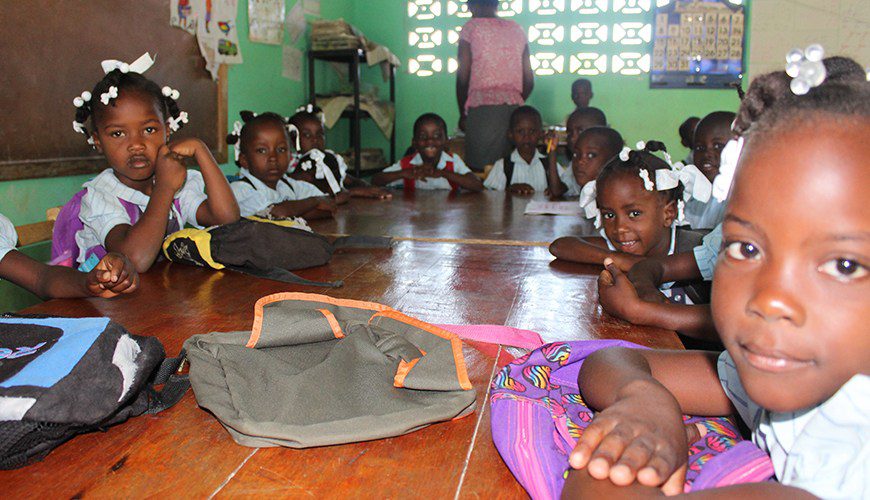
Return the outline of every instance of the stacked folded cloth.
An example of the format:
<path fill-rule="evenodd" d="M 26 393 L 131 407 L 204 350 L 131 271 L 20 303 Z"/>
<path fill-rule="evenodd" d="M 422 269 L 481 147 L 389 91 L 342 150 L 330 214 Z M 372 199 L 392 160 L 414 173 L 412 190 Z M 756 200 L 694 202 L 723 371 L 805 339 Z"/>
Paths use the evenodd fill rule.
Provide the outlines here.
<path fill-rule="evenodd" d="M 335 20 L 318 20 L 312 21 L 311 40 L 311 46 L 312 50 L 317 51 L 353 49 L 359 48 L 363 46 L 360 34 L 349 24 L 342 19 Z"/>

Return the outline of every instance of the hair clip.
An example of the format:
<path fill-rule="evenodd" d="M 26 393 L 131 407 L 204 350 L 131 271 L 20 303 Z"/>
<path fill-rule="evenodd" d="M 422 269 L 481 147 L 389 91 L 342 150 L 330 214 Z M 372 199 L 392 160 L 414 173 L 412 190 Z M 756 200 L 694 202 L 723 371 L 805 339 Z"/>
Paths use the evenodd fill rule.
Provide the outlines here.
<path fill-rule="evenodd" d="M 162 94 L 166 97 L 172 98 L 174 100 L 178 100 L 180 96 L 180 92 L 168 86 L 164 86 L 162 89 Z"/>
<path fill-rule="evenodd" d="M 827 75 L 827 72 L 823 62 L 824 54 L 824 50 L 822 46 L 818 44 L 809 45 L 805 50 L 794 49 L 787 54 L 786 59 L 786 72 L 792 79 L 790 86 L 791 91 L 798 96 L 807 94 L 812 88 L 817 87 L 823 83 Z"/>
<path fill-rule="evenodd" d="M 650 180 L 649 171 L 646 169 L 639 169 L 639 177 L 643 180 L 644 184 L 644 188 L 648 191 L 654 191 L 655 187 L 654 183 Z"/>
<path fill-rule="evenodd" d="M 630 156 L 631 149 L 626 146 L 620 151 L 619 156 L 620 160 L 624 161 L 624 162 L 629 160 Z"/>
<path fill-rule="evenodd" d="M 180 129 L 182 123 L 188 123 L 188 113 L 183 111 L 182 110 L 177 118 L 170 117 L 167 121 L 170 129 L 174 132 Z"/>
<path fill-rule="evenodd" d="M 602 224 L 600 211 L 597 206 L 597 181 L 593 180 L 586 183 L 581 190 L 579 202 L 581 207 L 584 211 L 586 218 L 595 220 L 595 227 L 600 228 Z"/>
<path fill-rule="evenodd" d="M 107 92 L 101 94 L 101 101 L 103 105 L 108 105 L 111 99 L 118 97 L 118 87 L 114 86 L 110 86 Z"/>
<path fill-rule="evenodd" d="M 105 74 L 107 74 L 116 69 L 126 74 L 127 72 L 143 73 L 149 69 L 154 63 L 154 59 L 147 52 L 131 63 L 126 63 L 122 61 L 114 60 L 105 60 L 101 62 L 101 66 Z"/>

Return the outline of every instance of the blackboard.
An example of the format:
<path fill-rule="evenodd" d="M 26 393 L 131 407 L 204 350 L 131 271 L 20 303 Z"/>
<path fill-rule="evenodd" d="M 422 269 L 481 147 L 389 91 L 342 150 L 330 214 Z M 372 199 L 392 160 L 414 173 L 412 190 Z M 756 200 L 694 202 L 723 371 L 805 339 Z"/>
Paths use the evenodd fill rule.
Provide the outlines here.
<path fill-rule="evenodd" d="M 221 68 L 219 82 L 213 81 L 206 70 L 194 36 L 169 24 L 169 0 L 1 0 L 0 5 L 0 103 L 0 180 L 48 177 L 98 172 L 108 165 L 72 127 L 75 111 L 71 100 L 85 90 L 90 90 L 103 75 L 100 62 L 106 58 L 131 62 L 147 51 L 156 57 L 156 63 L 144 74 L 162 86 L 167 85 L 180 91 L 179 106 L 190 115 L 190 122 L 178 132 L 178 137 L 193 136 L 202 139 L 213 151 L 219 162 L 226 162 L 226 68 Z"/>

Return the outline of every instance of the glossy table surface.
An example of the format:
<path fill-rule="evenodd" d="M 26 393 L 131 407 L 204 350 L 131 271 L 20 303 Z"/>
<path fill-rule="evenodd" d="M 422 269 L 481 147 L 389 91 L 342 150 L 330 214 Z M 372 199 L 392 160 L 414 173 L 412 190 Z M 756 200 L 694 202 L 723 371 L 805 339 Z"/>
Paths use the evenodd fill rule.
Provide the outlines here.
<path fill-rule="evenodd" d="M 191 390 L 177 406 L 157 415 L 138 417 L 102 432 L 79 436 L 53 451 L 45 460 L 16 471 L 4 472 L 4 497 L 115 497 L 166 496 L 398 497 L 424 495 L 431 497 L 525 497 L 491 443 L 487 388 L 498 369 L 518 354 L 513 348 L 468 342 L 463 351 L 478 400 L 477 412 L 466 418 L 434 425 L 402 437 L 347 445 L 301 450 L 274 448 L 253 449 L 239 446 L 210 414 L 198 407 Z M 301 291 L 382 303 L 431 323 L 502 324 L 538 331 L 546 341 L 604 338 L 619 338 L 654 347 L 680 348 L 679 340 L 672 332 L 632 326 L 604 315 L 597 303 L 595 267 L 552 262 L 546 248 L 535 246 L 398 241 L 388 250 L 339 250 L 327 266 L 298 272 L 303 277 L 320 280 L 345 280 L 344 288 L 332 289 L 288 285 L 229 272 L 215 272 L 177 264 L 159 263 L 143 276 L 139 292 L 114 300 L 55 300 L 30 308 L 25 312 L 72 316 L 109 316 L 136 334 L 158 336 L 170 355 L 175 355 L 189 335 L 217 331 L 250 330 L 254 302 L 262 296 L 281 291 Z M 500 218 L 489 208 L 444 194 L 440 197 L 426 195 L 420 204 L 400 196 L 391 201 L 352 200 L 337 220 L 317 225 L 321 231 L 351 232 L 358 227 L 376 234 L 404 233 L 487 239 L 499 236 L 547 241 L 557 235 L 545 231 L 578 227 L 569 219 L 526 217 L 515 211 Z M 422 217 L 441 204 L 444 217 L 438 220 Z M 502 197 L 477 198 L 511 207 Z M 404 224 L 389 208 L 406 217 L 415 212 Z M 380 230 L 374 222 L 379 219 L 385 221 Z"/>

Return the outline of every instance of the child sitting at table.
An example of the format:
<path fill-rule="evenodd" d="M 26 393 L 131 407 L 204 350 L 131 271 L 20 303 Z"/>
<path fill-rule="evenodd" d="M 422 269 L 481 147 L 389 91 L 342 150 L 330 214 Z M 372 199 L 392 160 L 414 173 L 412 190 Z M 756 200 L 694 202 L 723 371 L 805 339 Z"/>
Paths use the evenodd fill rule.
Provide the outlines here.
<path fill-rule="evenodd" d="M 595 180 L 608 162 L 619 153 L 624 144 L 622 136 L 613 128 L 595 126 L 584 130 L 575 140 L 573 144 L 573 152 L 570 167 L 559 170 L 559 175 L 562 186 L 566 191 L 561 193 L 551 184 L 550 189 L 551 193 L 555 198 L 561 195 L 568 196 L 579 196 L 584 185 Z M 551 166 L 554 161 L 551 157 Z"/>
<path fill-rule="evenodd" d="M 86 274 L 63 266 L 52 266 L 41 263 L 16 250 L 18 237 L 14 227 L 9 219 L 0 214 L 0 278 L 5 279 L 43 298 L 72 298 L 92 296 L 106 298 L 131 293 L 137 289 L 140 278 L 134 267 L 124 255 L 110 252 L 100 259 L 97 265 Z"/>
<path fill-rule="evenodd" d="M 727 352 L 606 349 L 587 357 L 577 377 L 584 401 L 599 411 L 568 459 L 572 468 L 562 498 L 580 494 L 594 498 L 643 498 L 682 493 L 689 440 L 681 414 L 718 416 L 736 413 L 752 432 L 752 441 L 770 457 L 777 482 L 738 485 L 696 493 L 718 498 L 866 498 L 870 492 L 870 376 L 870 335 L 870 282 L 868 268 L 870 215 L 866 208 L 866 194 L 870 188 L 866 159 L 870 153 L 870 88 L 866 82 L 827 84 L 777 104 L 752 125 L 741 156 L 723 225 L 724 244 L 713 280 L 712 315 Z"/>
<path fill-rule="evenodd" d="M 167 86 L 161 87 L 141 74 L 154 63 L 147 54 L 131 64 L 111 60 L 101 63 L 106 74 L 90 91 L 74 99 L 77 110 L 73 128 L 88 137 L 88 142 L 105 157 L 110 167 L 87 183 L 76 214 L 84 226 L 74 236 L 78 249 L 77 263 L 82 264 L 107 251 L 116 251 L 127 256 L 139 272 L 147 271 L 158 257 L 165 236 L 189 224 L 198 227 L 231 223 L 239 220 L 239 208 L 227 181 L 208 148 L 200 139 L 192 138 L 169 142 L 169 136 L 187 121 L 187 114 L 178 109 L 179 92 Z M 194 158 L 201 172 L 186 169 L 183 162 L 188 158 Z M 66 239 L 74 235 L 62 235 L 55 231 L 54 239 Z"/>
<path fill-rule="evenodd" d="M 240 180 L 230 183 L 243 217 L 260 213 L 276 218 L 303 217 L 307 219 L 331 218 L 337 206 L 331 198 L 324 195 L 314 185 L 292 179 L 286 175 L 290 160 L 291 150 L 286 120 L 277 114 L 269 112 L 258 115 L 249 111 L 241 111 L 242 121 L 235 121 L 233 132 L 227 136 L 227 143 L 235 145 L 236 163 L 240 168 Z"/>
<path fill-rule="evenodd" d="M 356 197 L 382 199 L 389 199 L 393 197 L 389 191 L 373 186 L 347 173 L 348 168 L 342 156 L 331 150 L 325 148 L 325 135 L 321 112 L 318 108 L 309 104 L 300 108 L 289 120 L 292 138 L 296 141 L 296 152 L 290 164 L 288 175 L 296 180 L 311 184 L 319 190 L 322 196 L 333 196 L 340 205 L 347 202 L 349 197 Z M 311 171 L 297 168 L 303 155 L 315 158 L 316 169 Z M 323 165 L 329 165 L 328 171 L 323 169 Z"/>
<path fill-rule="evenodd" d="M 693 137 L 693 163 L 711 185 L 719 171 L 720 159 L 723 148 L 734 135 L 731 130 L 731 125 L 736 117 L 735 113 L 723 111 L 716 111 L 707 115 L 697 124 Z M 705 202 L 692 198 L 686 203 L 685 212 L 686 221 L 695 229 L 711 229 L 721 222 L 725 209 L 725 203 L 712 198 Z M 705 179 L 697 179 L 696 182 L 703 182 Z"/>
<path fill-rule="evenodd" d="M 439 115 L 432 113 L 422 114 L 415 122 L 413 129 L 413 144 L 414 154 L 406 156 L 400 161 L 374 176 L 372 183 L 379 186 L 402 187 L 408 192 L 417 189 L 438 190 L 457 190 L 461 188 L 471 191 L 483 191 L 483 185 L 479 178 L 468 168 L 459 156 L 445 151 L 447 140 L 447 130 L 445 121 Z"/>
<path fill-rule="evenodd" d="M 547 157 L 538 151 L 538 145 L 543 135 L 541 114 L 533 106 L 522 106 L 513 111 L 510 118 L 508 136 L 515 148 L 510 155 L 496 162 L 483 184 L 486 188 L 499 191 L 508 191 L 513 194 L 528 195 L 537 191 L 544 192 L 548 187 L 548 170 L 542 160 Z M 557 178 L 553 182 L 560 182 Z"/>
<path fill-rule="evenodd" d="M 595 182 L 585 189 L 581 202 L 587 213 L 596 217 L 596 227 L 601 228 L 601 237 L 565 237 L 555 240 L 550 247 L 551 253 L 559 259 L 586 264 L 598 264 L 608 257 L 614 260 L 620 269 L 627 270 L 644 258 L 665 256 L 680 252 L 689 252 L 701 242 L 702 234 L 676 226 L 681 211 L 683 187 L 676 172 L 664 161 L 650 153 L 664 150 L 664 144 L 650 140 L 641 151 L 625 149 L 606 164 Z M 677 302 L 692 303 L 703 299 L 703 294 L 694 289 L 682 290 L 672 288 L 673 282 L 661 286 L 663 292 Z"/>

